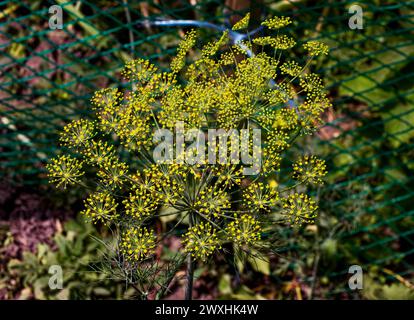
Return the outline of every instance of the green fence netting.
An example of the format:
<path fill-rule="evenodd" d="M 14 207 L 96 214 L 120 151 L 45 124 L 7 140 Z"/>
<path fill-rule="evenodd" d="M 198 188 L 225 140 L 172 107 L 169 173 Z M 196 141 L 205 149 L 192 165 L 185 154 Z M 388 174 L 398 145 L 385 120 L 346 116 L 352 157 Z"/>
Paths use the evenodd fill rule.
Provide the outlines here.
<path fill-rule="evenodd" d="M 413 275 L 414 233 L 413 208 L 414 194 L 414 105 L 413 77 L 414 73 L 414 1 L 310 1 L 304 0 L 286 1 L 138 1 L 106 0 L 98 1 L 0 1 L 0 175 L 5 181 L 35 185 L 45 182 L 44 161 L 55 153 L 56 133 L 63 123 L 88 111 L 89 98 L 95 90 L 114 84 L 121 86 L 119 72 L 124 61 L 136 57 L 146 57 L 157 63 L 168 60 L 170 54 L 174 54 L 178 41 L 184 32 L 182 27 L 155 27 L 151 21 L 186 19 L 211 22 L 220 25 L 228 23 L 249 10 L 257 23 L 265 15 L 290 15 L 296 20 L 289 31 L 302 39 L 320 39 L 329 44 L 332 49 L 328 57 L 318 62 L 328 84 L 334 107 L 326 116 L 328 123 L 318 134 L 319 138 L 305 147 L 314 149 L 328 161 L 330 170 L 328 182 L 318 193 L 322 214 L 333 218 L 339 230 L 331 230 L 330 226 L 318 226 L 326 229 L 325 239 L 333 239 L 343 247 L 334 253 L 340 255 L 342 264 L 332 265 L 330 275 L 341 277 L 347 272 L 345 266 L 355 262 L 371 265 L 387 266 L 392 264 L 395 272 L 404 275 Z M 49 29 L 49 7 L 58 4 L 63 10 L 63 30 Z M 363 29 L 351 29 L 348 24 L 351 14 L 348 10 L 352 4 L 358 4 L 363 10 Z M 304 255 L 309 248 L 293 242 L 288 249 Z"/>

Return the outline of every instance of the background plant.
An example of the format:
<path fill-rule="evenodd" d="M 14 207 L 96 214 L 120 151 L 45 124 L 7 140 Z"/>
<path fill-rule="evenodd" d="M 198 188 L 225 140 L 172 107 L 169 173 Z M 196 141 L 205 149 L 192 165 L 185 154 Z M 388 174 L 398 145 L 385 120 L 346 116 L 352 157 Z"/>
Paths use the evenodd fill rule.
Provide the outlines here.
<path fill-rule="evenodd" d="M 35 253 L 28 251 L 23 252 L 21 258 L 14 258 L 8 261 L 7 265 L 8 277 L 3 274 L 0 278 L 0 289 L 7 289 L 10 299 L 16 298 L 23 299 L 57 299 L 61 300 L 72 299 L 92 299 L 121 298 L 126 299 L 135 295 L 134 289 L 127 290 L 123 282 L 110 279 L 104 275 L 93 271 L 94 266 L 101 261 L 106 247 L 100 242 L 95 240 L 98 234 L 95 228 L 90 224 L 80 221 L 73 220 L 64 224 L 63 229 L 55 234 L 52 244 L 57 248 L 40 243 Z M 50 289 L 49 284 L 50 274 L 49 269 L 53 264 L 62 267 L 63 283 L 63 289 Z"/>

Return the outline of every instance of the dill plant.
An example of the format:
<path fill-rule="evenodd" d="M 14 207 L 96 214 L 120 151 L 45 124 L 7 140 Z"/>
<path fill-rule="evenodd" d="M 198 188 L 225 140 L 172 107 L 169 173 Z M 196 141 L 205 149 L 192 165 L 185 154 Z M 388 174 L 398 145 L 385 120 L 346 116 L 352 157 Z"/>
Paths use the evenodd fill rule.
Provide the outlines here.
<path fill-rule="evenodd" d="M 310 155 L 300 155 L 292 165 L 291 174 L 279 175 L 277 183 L 269 184 L 269 179 L 280 171 L 285 154 L 297 137 L 312 134 L 321 123 L 321 114 L 331 105 L 324 91 L 322 79 L 316 74 L 309 71 L 310 62 L 315 56 L 328 54 L 328 47 L 321 42 L 313 41 L 303 44 L 303 49 L 309 60 L 303 65 L 286 58 L 286 52 L 296 45 L 296 41 L 281 30 L 292 22 L 289 17 L 276 17 L 265 21 L 261 24 L 278 35 L 259 37 L 235 43 L 229 43 L 229 29 L 217 39 L 196 50 L 197 35 L 195 31 L 188 32 L 180 43 L 176 56 L 172 59 L 169 72 L 162 72 L 148 60 L 138 59 L 126 63 L 122 75 L 133 84 L 130 90 L 122 91 L 116 88 L 107 88 L 96 92 L 91 100 L 95 118 L 76 120 L 66 125 L 61 133 L 60 142 L 71 153 L 58 156 L 47 165 L 50 180 L 63 188 L 78 184 L 90 193 L 85 200 L 85 209 L 81 211 L 85 218 L 118 230 L 116 252 L 117 264 L 129 284 L 137 287 L 137 280 L 131 274 L 151 269 L 152 265 L 161 263 L 157 251 L 168 236 L 181 231 L 181 247 L 179 254 L 187 259 L 187 298 L 191 298 L 192 271 L 195 263 L 203 263 L 219 252 L 229 252 L 236 257 L 241 252 L 272 249 L 274 239 L 270 236 L 273 225 L 299 225 L 312 223 L 317 215 L 317 204 L 306 192 L 306 184 L 321 184 L 327 169 L 324 161 Z M 184 124 L 185 129 L 197 128 L 205 132 L 210 128 L 262 130 L 260 169 L 255 175 L 245 175 L 241 163 L 204 162 L 191 164 L 181 161 L 158 163 L 151 156 L 155 146 L 153 138 L 154 131 L 159 128 L 174 130 L 178 121 Z M 239 32 L 247 31 L 249 19 L 248 14 L 231 28 Z M 173 216 L 169 224 L 158 223 L 165 216 Z M 187 62 L 190 50 L 198 57 L 193 61 Z M 184 258 L 178 260 L 177 269 L 184 263 Z M 140 288 L 140 292 L 147 296 L 149 290 Z M 287 184 L 292 178 L 296 181 L 292 186 Z M 169 281 L 175 273 L 169 269 Z M 165 283 L 158 286 L 165 292 Z M 186 154 L 176 154 L 177 158 Z"/>

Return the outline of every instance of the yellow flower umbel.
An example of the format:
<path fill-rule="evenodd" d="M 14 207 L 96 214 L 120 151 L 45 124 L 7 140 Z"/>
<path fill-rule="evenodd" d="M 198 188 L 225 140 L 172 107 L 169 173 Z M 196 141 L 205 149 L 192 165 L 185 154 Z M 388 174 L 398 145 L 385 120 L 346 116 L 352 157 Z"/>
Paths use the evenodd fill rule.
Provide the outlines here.
<path fill-rule="evenodd" d="M 95 92 L 91 100 L 91 103 L 93 107 L 93 109 L 97 110 L 98 112 L 103 110 L 107 108 L 111 109 L 118 108 L 123 98 L 123 93 L 116 88 L 105 88 L 107 89 L 102 89 Z"/>
<path fill-rule="evenodd" d="M 239 168 L 235 165 L 223 165 L 213 169 L 215 174 L 217 175 L 217 183 L 222 185 L 225 188 L 230 188 L 236 185 L 240 185 L 244 176 L 243 175 L 243 169 Z"/>
<path fill-rule="evenodd" d="M 247 214 L 243 214 L 245 215 L 239 216 L 235 215 L 235 219 L 228 224 L 225 230 L 227 234 L 227 239 L 233 242 L 238 245 L 255 245 L 261 238 L 261 228 L 259 222 L 253 217 Z"/>
<path fill-rule="evenodd" d="M 158 205 L 157 196 L 155 195 L 155 191 L 151 191 L 151 188 L 146 189 L 144 185 L 140 185 L 133 191 L 135 192 L 130 193 L 129 197 L 123 201 L 126 210 L 125 213 L 134 217 L 138 219 L 142 219 L 149 216 L 154 213 Z"/>
<path fill-rule="evenodd" d="M 317 94 L 323 89 L 323 85 L 322 80 L 317 74 L 311 73 L 307 74 L 300 79 L 300 85 L 304 91 L 308 92 L 310 94 Z"/>
<path fill-rule="evenodd" d="M 102 185 L 108 187 L 120 187 L 124 182 L 128 170 L 128 166 L 124 163 L 116 160 L 114 161 L 105 161 L 101 166 L 97 176 L 101 178 Z"/>
<path fill-rule="evenodd" d="M 287 74 L 293 77 L 297 77 L 300 76 L 303 70 L 303 68 L 295 61 L 288 61 L 284 63 L 280 67 L 282 74 Z"/>
<path fill-rule="evenodd" d="M 213 41 L 205 45 L 202 49 L 201 54 L 204 59 L 205 59 L 204 62 L 210 63 L 213 68 L 213 70 L 215 70 L 215 66 L 216 64 L 211 60 L 208 59 L 213 56 L 217 53 L 220 48 L 228 42 L 228 35 L 229 31 L 225 30 L 217 41 Z"/>
<path fill-rule="evenodd" d="M 93 138 L 95 133 L 93 128 L 95 127 L 93 122 L 85 119 L 81 119 L 79 120 L 75 120 L 68 124 L 63 128 L 63 132 L 61 133 L 60 140 L 63 145 L 70 147 L 87 147 L 89 140 Z"/>
<path fill-rule="evenodd" d="M 184 40 L 180 42 L 179 48 L 176 57 L 174 57 L 171 63 L 171 69 L 173 73 L 178 73 L 185 65 L 185 57 L 188 51 L 195 45 L 196 39 L 196 31 L 192 30 L 186 34 Z"/>
<path fill-rule="evenodd" d="M 293 177 L 300 182 L 304 183 L 323 184 L 322 178 L 327 174 L 325 161 L 314 156 L 305 156 L 293 164 Z"/>
<path fill-rule="evenodd" d="M 276 190 L 261 182 L 256 182 L 249 185 L 245 191 L 243 192 L 243 196 L 244 202 L 247 208 L 253 212 L 258 211 L 265 211 L 270 212 L 277 202 L 278 198 L 278 194 Z"/>
<path fill-rule="evenodd" d="M 215 230 L 210 223 L 206 223 L 200 222 L 194 226 L 189 228 L 183 239 L 183 243 L 185 246 L 185 251 L 190 254 L 194 257 L 203 261 L 206 261 L 208 257 L 212 255 L 214 251 L 221 248 L 220 241 L 217 235 Z"/>
<path fill-rule="evenodd" d="M 305 223 L 313 223 L 317 215 L 316 213 L 317 207 L 315 201 L 310 198 L 305 194 L 300 194 L 296 193 L 281 199 L 282 205 L 282 209 L 281 213 L 285 216 L 292 225 L 301 225 Z"/>
<path fill-rule="evenodd" d="M 84 201 L 85 209 L 80 213 L 89 219 L 94 223 L 101 222 L 105 225 L 108 225 L 117 218 L 117 210 L 116 212 L 117 205 L 114 198 L 109 194 L 105 192 L 97 192 L 92 194 Z"/>
<path fill-rule="evenodd" d="M 328 55 L 329 51 L 329 47 L 325 44 L 321 42 L 317 41 L 310 41 L 306 43 L 303 46 L 309 53 L 312 56 L 324 55 Z"/>
<path fill-rule="evenodd" d="M 200 192 L 194 205 L 197 211 L 198 212 L 207 216 L 212 215 L 215 217 L 219 217 L 223 211 L 230 208 L 231 204 L 229 200 L 228 196 L 224 190 L 216 188 L 210 186 Z"/>
<path fill-rule="evenodd" d="M 173 174 L 166 169 L 154 164 L 147 168 L 143 169 L 143 173 L 139 179 L 139 184 L 143 185 L 146 191 L 150 192 L 155 201 L 163 202 L 166 206 L 172 206 L 176 203 L 178 199 L 182 198 L 184 187 L 183 179 L 186 175 L 185 171 L 181 170 Z M 180 165 L 184 170 L 188 167 Z M 133 188 L 137 188 L 136 184 Z"/>
<path fill-rule="evenodd" d="M 113 160 L 115 155 L 115 151 L 113 146 L 108 144 L 109 143 L 98 140 L 100 141 L 94 141 L 92 140 L 87 148 L 83 151 L 82 151 L 86 158 L 88 162 L 101 166 L 105 163 L 107 163 Z"/>
<path fill-rule="evenodd" d="M 142 59 L 137 59 L 126 63 L 124 68 L 121 73 L 123 77 L 129 80 L 133 80 L 139 82 L 147 82 L 150 80 L 157 70 L 157 67 L 146 60 Z"/>
<path fill-rule="evenodd" d="M 48 176 L 51 183 L 57 183 L 57 187 L 62 186 L 66 189 L 67 184 L 72 185 L 80 182 L 79 178 L 85 174 L 82 170 L 83 162 L 77 159 L 64 155 L 62 155 L 50 161 L 52 162 L 48 164 L 47 163 L 46 168 L 48 171 Z"/>
<path fill-rule="evenodd" d="M 250 18 L 250 13 L 247 13 L 243 18 L 233 25 L 232 30 L 234 31 L 243 30 L 241 29 L 246 29 L 248 27 Z"/>
<path fill-rule="evenodd" d="M 125 256 L 126 260 L 133 262 L 141 261 L 151 256 L 154 252 L 156 237 L 154 233 L 147 230 L 147 228 L 143 228 L 131 227 L 126 231 L 122 233 L 120 243 L 120 252 Z"/>
<path fill-rule="evenodd" d="M 94 96 L 91 100 L 92 108 L 97 111 L 96 115 L 99 120 L 99 124 L 102 130 L 106 131 L 110 133 L 116 132 L 119 124 L 120 118 L 119 113 L 120 109 L 120 105 L 123 98 L 123 93 L 116 88 L 107 88 L 95 92 Z"/>
<path fill-rule="evenodd" d="M 284 35 L 278 35 L 280 36 L 272 37 L 268 36 L 264 37 L 261 37 L 253 39 L 253 43 L 257 45 L 265 46 L 267 45 L 272 47 L 275 49 L 286 50 L 291 48 L 295 46 L 296 45 L 296 41 L 292 38 L 288 36 Z"/>
<path fill-rule="evenodd" d="M 282 213 L 291 224 L 312 223 L 316 215 L 316 202 L 303 194 L 289 194 L 299 187 L 304 193 L 308 183 L 320 183 L 326 171 L 324 162 L 313 157 L 305 157 L 293 164 L 293 173 L 285 173 L 285 159 L 296 138 L 316 131 L 322 121 L 322 115 L 331 104 L 325 91 L 322 79 L 313 69 L 312 60 L 329 52 L 326 45 L 312 40 L 297 50 L 308 60 L 300 65 L 289 51 L 298 42 L 282 29 L 292 23 L 290 17 L 276 17 L 263 21 L 260 36 L 249 31 L 249 13 L 230 29 L 225 30 L 214 39 L 197 47 L 197 32 L 191 31 L 186 33 L 169 65 L 170 70 L 162 70 L 154 63 L 142 58 L 127 62 L 121 73 L 127 81 L 125 89 L 109 88 L 97 91 L 91 99 L 91 120 L 84 119 L 73 121 L 64 127 L 60 141 L 78 155 L 73 158 L 64 156 L 52 161 L 48 167 L 50 180 L 64 186 L 77 183 L 82 186 L 95 187 L 95 191 L 85 202 L 86 208 L 81 212 L 94 222 L 112 223 L 122 231 L 120 248 L 129 261 L 139 261 L 148 258 L 156 244 L 156 236 L 169 236 L 175 228 L 185 229 L 183 239 L 184 251 L 197 259 L 204 261 L 221 248 L 221 243 L 231 242 L 248 250 L 249 246 L 268 248 L 260 236 L 262 228 L 272 234 L 273 213 Z M 207 152 L 199 158 L 199 149 L 188 138 L 191 129 L 197 129 L 197 140 L 207 142 L 201 147 Z M 154 138 L 159 129 L 170 132 L 172 140 L 161 133 L 165 148 L 161 151 L 161 142 Z M 210 140 L 210 130 L 224 133 L 225 139 Z M 162 234 L 156 235 L 148 230 L 155 224 L 162 225 Z M 243 40 L 234 42 L 229 39 L 239 33 L 249 34 Z M 84 183 L 79 180 L 84 170 L 89 172 Z M 161 161 L 154 155 L 168 155 Z M 269 187 L 269 179 L 274 180 L 273 187 Z M 179 139 L 182 129 L 185 139 Z M 292 185 L 292 176 L 298 181 Z M 260 143 L 256 136 L 260 131 Z M 200 160 L 195 163 L 188 158 Z"/>
<path fill-rule="evenodd" d="M 280 17 L 276 17 L 265 20 L 267 21 L 262 22 L 262 25 L 267 27 L 270 29 L 279 29 L 284 27 L 292 23 L 292 21 L 290 17 L 286 17 L 282 16 Z"/>

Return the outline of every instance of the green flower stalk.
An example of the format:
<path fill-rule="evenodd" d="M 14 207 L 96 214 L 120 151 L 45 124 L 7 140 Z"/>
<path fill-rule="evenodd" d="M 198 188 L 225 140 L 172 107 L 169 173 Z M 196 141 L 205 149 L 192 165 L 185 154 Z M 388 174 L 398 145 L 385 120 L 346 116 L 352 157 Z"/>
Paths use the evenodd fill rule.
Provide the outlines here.
<path fill-rule="evenodd" d="M 321 114 L 332 105 L 326 95 L 321 77 L 307 69 L 315 56 L 327 54 L 329 48 L 324 44 L 313 40 L 302 47 L 308 54 L 308 62 L 303 65 L 287 57 L 288 50 L 297 45 L 294 39 L 282 33 L 282 29 L 292 22 L 289 17 L 276 17 L 262 23 L 271 32 L 276 29 L 277 35 L 260 37 L 233 44 L 229 42 L 227 30 L 215 41 L 209 42 L 197 52 L 196 45 L 197 35 L 195 31 L 188 32 L 179 46 L 177 54 L 171 61 L 169 72 L 162 72 L 149 61 L 142 59 L 127 62 L 122 74 L 131 84 L 131 89 L 123 91 L 116 88 L 108 88 L 97 91 L 91 99 L 93 119 L 80 119 L 65 125 L 59 141 L 77 156 L 61 155 L 47 165 L 50 181 L 64 187 L 78 183 L 90 192 L 85 202 L 84 216 L 94 222 L 116 227 L 119 231 L 118 250 L 121 265 L 137 268 L 154 259 L 159 259 L 156 248 L 162 248 L 163 239 L 173 234 L 182 235 L 181 253 L 188 256 L 190 271 L 195 261 L 206 262 L 226 248 L 248 252 L 272 246 L 272 241 L 267 235 L 274 225 L 282 223 L 298 226 L 313 222 L 317 215 L 317 203 L 306 194 L 306 184 L 321 184 L 327 170 L 324 161 L 313 156 L 300 156 L 292 165 L 291 174 L 282 174 L 271 187 L 268 180 L 276 178 L 288 151 L 297 137 L 313 133 L 322 123 Z M 245 154 L 258 169 L 252 174 L 246 174 L 244 161 L 224 161 L 233 154 Z M 154 155 L 159 151 L 160 142 L 155 136 L 161 130 L 173 133 L 162 142 L 169 146 L 158 152 L 169 161 L 158 161 Z M 241 147 L 229 142 L 241 131 L 247 133 L 246 144 Z M 210 140 L 210 133 L 213 129 L 225 131 L 229 140 Z M 224 152 L 213 160 L 199 153 L 199 150 L 219 151 L 224 148 Z M 249 20 L 249 14 L 234 26 L 232 30 L 248 30 Z M 250 133 L 261 132 L 259 146 Z M 173 223 L 160 223 L 164 216 L 170 216 Z M 184 138 L 179 138 L 178 130 L 184 131 Z M 297 180 L 294 186 L 288 186 L 291 179 Z M 303 185 L 300 194 L 296 192 L 298 185 Z M 248 54 L 248 50 L 259 53 L 252 55 Z M 207 148 L 199 149 L 203 142 Z M 275 219 L 275 214 L 283 219 Z"/>

